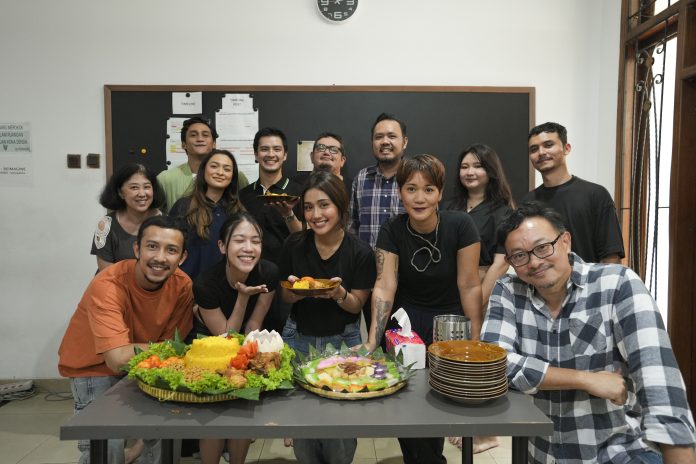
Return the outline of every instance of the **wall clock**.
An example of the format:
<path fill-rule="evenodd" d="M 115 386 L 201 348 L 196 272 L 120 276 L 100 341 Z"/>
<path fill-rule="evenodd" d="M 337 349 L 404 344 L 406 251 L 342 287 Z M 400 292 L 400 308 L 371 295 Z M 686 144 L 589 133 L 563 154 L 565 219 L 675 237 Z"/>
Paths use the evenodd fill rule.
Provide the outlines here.
<path fill-rule="evenodd" d="M 316 0 L 319 11 L 324 18 L 334 23 L 342 23 L 354 14 L 358 5 L 358 0 Z"/>

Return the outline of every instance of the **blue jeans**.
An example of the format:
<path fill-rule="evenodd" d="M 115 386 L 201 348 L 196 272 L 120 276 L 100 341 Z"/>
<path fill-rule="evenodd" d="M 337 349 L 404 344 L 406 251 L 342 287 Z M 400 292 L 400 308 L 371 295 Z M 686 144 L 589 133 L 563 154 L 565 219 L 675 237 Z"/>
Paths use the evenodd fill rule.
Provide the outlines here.
<path fill-rule="evenodd" d="M 638 459 L 632 459 L 631 462 L 646 464 L 663 464 L 663 459 L 662 455 L 656 452 L 652 451 L 646 451 L 636 457 Z"/>
<path fill-rule="evenodd" d="M 293 450 L 298 461 L 304 464 L 351 464 L 357 447 L 357 438 L 347 439 L 293 439 Z M 296 322 L 289 316 L 283 330 L 282 337 L 287 344 L 297 352 L 308 355 L 310 345 L 314 346 L 321 353 L 329 343 L 339 350 L 343 341 L 349 347 L 361 344 L 360 325 L 359 320 L 345 326 L 343 333 L 329 336 L 311 336 L 298 333 Z"/>
<path fill-rule="evenodd" d="M 78 377 L 70 379 L 72 393 L 74 400 L 74 411 L 76 415 L 94 400 L 118 382 L 122 378 L 114 376 L 101 376 L 99 377 Z M 159 440 L 144 440 L 145 447 L 140 457 L 137 462 L 143 464 L 153 464 L 161 462 L 161 446 Z M 125 440 L 121 439 L 109 439 L 107 454 L 109 463 L 120 464 L 124 462 L 125 458 L 124 454 Z M 89 464 L 90 460 L 89 454 L 90 448 L 90 444 L 89 440 L 78 440 L 78 448 L 81 453 L 79 460 L 79 464 Z"/>

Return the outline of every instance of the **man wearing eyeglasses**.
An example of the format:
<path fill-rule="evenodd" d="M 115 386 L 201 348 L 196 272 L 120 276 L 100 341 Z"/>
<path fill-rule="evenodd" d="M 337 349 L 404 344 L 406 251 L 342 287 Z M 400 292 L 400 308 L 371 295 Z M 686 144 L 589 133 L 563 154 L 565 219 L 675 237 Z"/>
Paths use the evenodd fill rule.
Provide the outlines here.
<path fill-rule="evenodd" d="M 342 169 L 346 161 L 346 156 L 345 149 L 342 137 L 337 134 L 329 132 L 323 132 L 315 140 L 310 157 L 313 167 L 313 171 L 299 174 L 292 179 L 300 185 L 305 185 L 311 173 L 322 170 L 330 172 L 342 179 L 347 193 L 350 197 L 352 183 L 352 179 L 342 173 Z"/>
<path fill-rule="evenodd" d="M 694 463 L 694 422 L 687 400 L 685 387 L 656 303 L 638 276 L 630 269 L 620 265 L 587 263 L 571 250 L 572 238 L 558 213 L 536 201 L 523 204 L 503 221 L 498 230 L 498 240 L 506 248 L 506 261 L 515 268 L 517 276 L 508 275 L 499 280 L 494 287 L 480 340 L 500 345 L 508 351 L 508 377 L 511 387 L 533 396 L 536 405 L 554 421 L 553 437 L 536 437 L 529 444 L 529 463 L 561 462 L 566 463 L 597 462 Z"/>
<path fill-rule="evenodd" d="M 572 251 L 581 256 L 583 260 L 591 262 L 618 263 L 625 255 L 623 241 L 615 205 L 608 191 L 602 186 L 585 180 L 570 174 L 566 161 L 567 156 L 571 153 L 571 146 L 568 142 L 566 128 L 558 123 L 548 122 L 530 129 L 528 140 L 529 159 L 533 166 L 542 176 L 543 184 L 527 194 L 521 201 L 542 201 L 560 213 L 567 228 L 573 236 Z"/>

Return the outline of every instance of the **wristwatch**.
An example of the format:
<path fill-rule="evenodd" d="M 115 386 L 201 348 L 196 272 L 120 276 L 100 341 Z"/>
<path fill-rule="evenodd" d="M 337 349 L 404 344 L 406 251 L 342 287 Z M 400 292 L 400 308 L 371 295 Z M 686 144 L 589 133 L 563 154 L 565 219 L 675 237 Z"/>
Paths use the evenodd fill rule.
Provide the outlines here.
<path fill-rule="evenodd" d="M 337 299 L 334 301 L 338 304 L 342 304 L 345 300 L 347 297 L 349 293 L 347 289 L 345 289 L 345 293 L 344 296 Z"/>
<path fill-rule="evenodd" d="M 290 224 L 294 219 L 295 217 L 294 213 L 291 213 L 291 214 L 287 216 L 283 216 L 283 218 L 286 224 Z"/>

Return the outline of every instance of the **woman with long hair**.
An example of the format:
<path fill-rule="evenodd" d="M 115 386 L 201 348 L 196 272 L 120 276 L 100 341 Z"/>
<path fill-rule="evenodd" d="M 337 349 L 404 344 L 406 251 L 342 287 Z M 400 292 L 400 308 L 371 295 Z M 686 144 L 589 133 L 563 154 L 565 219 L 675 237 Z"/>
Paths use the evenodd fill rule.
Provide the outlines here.
<path fill-rule="evenodd" d="M 511 191 L 499 158 L 495 150 L 485 144 L 473 144 L 465 149 L 458 157 L 459 169 L 456 176 L 455 196 L 448 204 L 445 209 L 465 211 L 472 217 L 481 238 L 481 248 L 479 260 L 479 272 L 482 282 L 482 297 L 483 307 L 486 307 L 495 281 L 507 272 L 509 267 L 504 258 L 506 252 L 497 245 L 496 228 L 513 207 Z"/>
<path fill-rule="evenodd" d="M 455 197 L 447 204 L 447 209 L 465 211 L 472 217 L 481 238 L 481 248 L 479 260 L 479 273 L 482 283 L 482 306 L 485 310 L 495 282 L 506 273 L 509 267 L 505 259 L 505 250 L 497 244 L 496 232 L 498 225 L 511 210 L 513 206 L 511 191 L 499 158 L 495 150 L 485 144 L 473 144 L 465 149 L 458 157 L 458 170 L 455 181 Z M 499 445 L 497 437 L 474 437 L 473 453 L 479 453 Z M 461 449 L 461 437 L 450 437 L 448 441 Z"/>
<path fill-rule="evenodd" d="M 478 339 L 482 325 L 481 288 L 478 275 L 479 237 L 472 219 L 460 211 L 438 211 L 444 185 L 444 166 L 434 155 L 424 154 L 404 159 L 395 176 L 405 212 L 393 217 L 381 226 L 376 245 L 377 276 L 372 296 L 372 321 L 367 346 L 371 351 L 379 345 L 388 323 L 393 309 L 404 308 L 410 318 L 411 326 L 427 346 L 432 342 L 434 316 L 445 314 L 464 314 L 470 319 L 472 338 Z M 408 464 L 447 462 L 443 455 L 444 438 L 399 438 L 404 461 Z"/>
<path fill-rule="evenodd" d="M 305 221 L 304 230 L 288 237 L 281 253 L 279 271 L 281 276 L 287 276 L 287 281 L 294 282 L 304 276 L 329 279 L 339 285 L 320 297 L 303 297 L 282 288 L 281 295 L 284 302 L 292 304 L 291 312 L 283 331 L 283 338 L 295 351 L 308 355 L 310 345 L 322 352 L 329 343 L 335 347 L 360 345 L 361 341 L 359 317 L 375 280 L 375 262 L 373 250 L 365 243 L 346 231 L 349 208 L 349 200 L 342 180 L 331 173 L 319 171 L 312 174 L 305 185 L 301 200 L 301 208 Z M 293 444 L 295 455 L 300 462 L 328 462 L 338 464 L 351 463 L 357 446 L 357 439 L 296 439 Z"/>
<path fill-rule="evenodd" d="M 192 334 L 215 335 L 226 333 L 230 330 L 246 334 L 260 328 L 273 300 L 278 280 L 278 267 L 270 261 L 261 259 L 262 241 L 262 231 L 256 220 L 248 212 L 238 212 L 230 216 L 221 227 L 219 239 L 217 244 L 224 259 L 199 275 L 195 281 L 193 289 L 196 306 Z M 226 444 L 229 454 L 229 463 L 240 464 L 245 461 L 251 439 L 200 439 L 200 457 L 203 464 L 218 464 Z"/>
<path fill-rule="evenodd" d="M 226 150 L 214 149 L 201 161 L 191 193 L 177 201 L 170 210 L 169 215 L 184 218 L 188 229 L 187 246 L 188 256 L 180 268 L 194 279 L 203 271 L 220 261 L 222 256 L 217 241 L 222 224 L 231 215 L 244 209 L 238 197 L 238 165 L 232 153 Z"/>
<path fill-rule="evenodd" d="M 122 260 L 135 258 L 133 246 L 136 240 L 139 227 L 144 220 L 152 216 L 161 214 L 159 208 L 164 205 L 164 194 L 156 180 L 155 174 L 148 168 L 140 164 L 129 163 L 117 170 L 108 181 L 101 193 L 99 203 L 110 212 L 100 219 L 95 230 L 92 246 L 91 254 L 96 255 L 98 271 L 102 270 L 110 265 Z"/>

